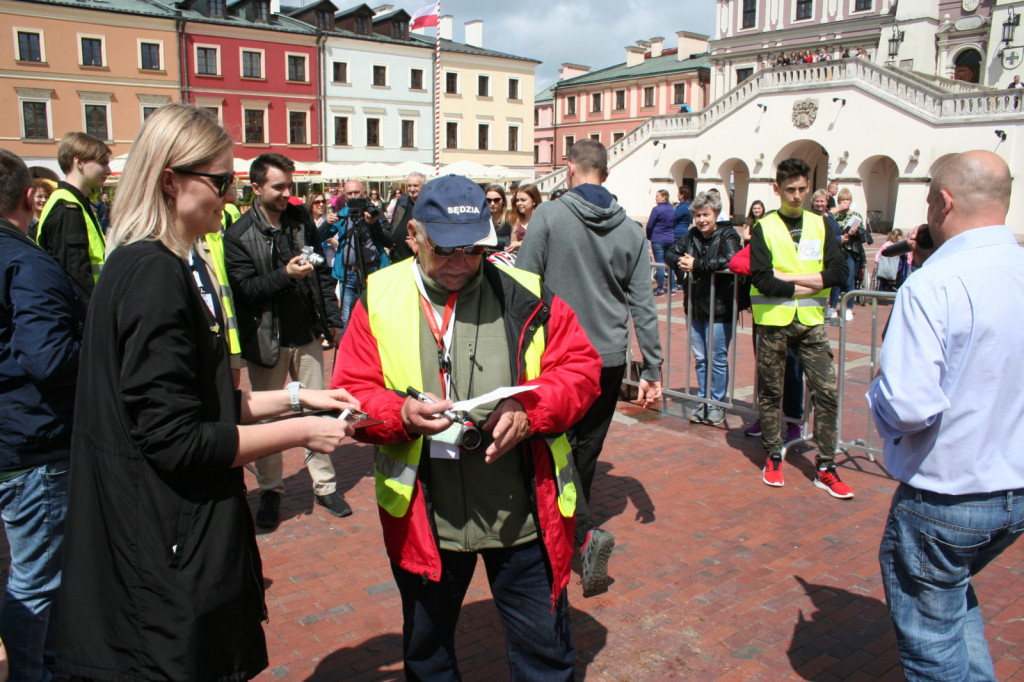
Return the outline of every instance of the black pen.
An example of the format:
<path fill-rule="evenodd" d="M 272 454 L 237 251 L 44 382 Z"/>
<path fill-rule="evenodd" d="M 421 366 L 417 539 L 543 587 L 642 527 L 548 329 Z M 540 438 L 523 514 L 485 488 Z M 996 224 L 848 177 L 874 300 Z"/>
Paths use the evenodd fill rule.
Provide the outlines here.
<path fill-rule="evenodd" d="M 408 395 L 421 402 L 427 404 L 432 404 L 436 402 L 428 396 L 412 387 L 408 387 L 406 391 Z M 463 422 L 456 413 L 449 409 L 447 409 L 440 413 L 444 417 L 454 422 Z"/>

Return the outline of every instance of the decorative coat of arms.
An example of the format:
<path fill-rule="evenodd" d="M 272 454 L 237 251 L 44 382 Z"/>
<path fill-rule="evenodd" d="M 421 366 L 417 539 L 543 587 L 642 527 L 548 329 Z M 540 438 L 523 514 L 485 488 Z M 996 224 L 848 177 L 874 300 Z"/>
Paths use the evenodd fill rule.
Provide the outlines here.
<path fill-rule="evenodd" d="M 1024 47 L 1009 47 L 1002 50 L 1002 66 L 1008 70 L 1012 70 L 1019 66 L 1024 56 Z"/>
<path fill-rule="evenodd" d="M 793 124 L 798 128 L 803 129 L 809 128 L 814 122 L 818 111 L 818 100 L 814 98 L 809 98 L 794 102 L 793 106 L 792 119 Z"/>

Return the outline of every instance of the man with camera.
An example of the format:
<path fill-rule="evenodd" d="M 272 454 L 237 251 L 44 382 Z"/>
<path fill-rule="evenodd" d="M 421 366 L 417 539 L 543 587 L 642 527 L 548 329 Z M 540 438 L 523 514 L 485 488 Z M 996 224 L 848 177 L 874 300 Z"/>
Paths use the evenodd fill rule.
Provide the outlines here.
<path fill-rule="evenodd" d="M 953 157 L 933 174 L 927 197 L 927 232 L 917 227 L 910 239 L 915 264 L 924 265 L 906 280 L 897 293 L 880 356 L 880 369 L 866 397 L 884 446 L 886 468 L 900 483 L 894 494 L 880 549 L 881 574 L 907 680 L 996 680 L 985 637 L 983 619 L 971 579 L 1024 533 L 1024 457 L 1019 453 L 1024 436 L 1024 394 L 1021 390 L 1020 350 L 1024 345 L 1024 300 L 1018 294 L 1024 287 L 1024 254 L 1007 222 L 1012 177 L 1004 159 L 989 151 L 970 151 Z"/>
<path fill-rule="evenodd" d="M 386 248 L 391 246 L 390 225 L 377 206 L 367 201 L 363 182 L 355 179 L 346 182 L 343 187 L 346 203 L 338 214 L 340 219 L 321 234 L 326 238 L 335 239 L 337 252 L 331 274 L 339 283 L 338 297 L 341 303 L 341 318 L 343 330 L 347 325 L 353 303 L 363 292 L 367 276 L 390 263 Z"/>
<path fill-rule="evenodd" d="M 251 209 L 227 229 L 224 236 L 226 267 L 235 301 L 241 347 L 253 390 L 280 390 L 290 375 L 293 410 L 300 411 L 298 388 L 323 389 L 322 338 L 336 344 L 341 328 L 340 313 L 333 295 L 333 282 L 321 249 L 319 235 L 307 209 L 290 203 L 294 164 L 288 158 L 276 153 L 265 153 L 251 163 L 250 176 L 255 197 Z M 281 453 L 275 453 L 254 462 L 262 497 L 255 521 L 261 529 L 278 526 L 280 501 L 284 491 Z M 329 455 L 307 452 L 307 465 L 313 484 L 315 501 L 337 517 L 350 516 L 351 509 L 336 489 L 335 472 Z"/>
<path fill-rule="evenodd" d="M 584 414 L 599 390 L 600 359 L 567 303 L 543 289 L 537 275 L 488 263 L 482 254 L 497 242 L 484 193 L 472 180 L 446 175 L 424 185 L 407 226 L 418 245 L 418 255 L 369 276 L 366 295 L 356 303 L 339 351 L 346 361 L 335 365 L 332 385 L 345 386 L 379 425 L 358 430 L 358 439 L 376 444 L 374 474 L 385 543 L 404 608 L 403 650 L 407 679 L 457 679 L 458 670 L 454 652 L 455 626 L 479 554 L 483 558 L 495 602 L 505 628 L 513 680 L 573 680 L 575 662 L 566 592 L 573 550 L 576 492 L 565 430 Z M 523 391 L 461 409 L 457 403 L 514 386 Z M 470 423 L 482 433 L 481 443 L 467 443 Z"/>

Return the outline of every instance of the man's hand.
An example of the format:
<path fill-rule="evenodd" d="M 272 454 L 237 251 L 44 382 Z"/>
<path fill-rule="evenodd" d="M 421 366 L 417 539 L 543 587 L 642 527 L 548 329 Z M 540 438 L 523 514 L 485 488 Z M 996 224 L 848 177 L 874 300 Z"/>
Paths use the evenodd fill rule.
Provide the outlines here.
<path fill-rule="evenodd" d="M 449 400 L 442 400 L 430 393 L 426 394 L 436 402 L 430 403 L 424 403 L 411 397 L 407 398 L 402 406 L 401 413 L 403 427 L 407 433 L 426 435 L 434 435 L 443 431 L 452 424 L 451 420 L 439 415 L 445 410 L 451 408 L 454 404 Z"/>
<path fill-rule="evenodd" d="M 364 220 L 366 224 L 376 224 L 379 219 L 379 213 L 376 215 L 372 215 L 368 212 L 364 212 Z"/>
<path fill-rule="evenodd" d="M 507 398 L 501 402 L 481 429 L 492 433 L 493 443 L 485 450 L 485 462 L 492 463 L 530 435 L 530 424 L 525 410 L 521 404 L 513 398 Z"/>
<path fill-rule="evenodd" d="M 639 383 L 638 396 L 636 403 L 646 408 L 656 405 L 662 398 L 662 381 L 648 381 L 641 378 Z"/>
<path fill-rule="evenodd" d="M 326 214 L 326 223 L 332 225 L 338 222 L 340 218 L 338 214 L 332 210 Z"/>
<path fill-rule="evenodd" d="M 286 273 L 289 278 L 297 280 L 303 279 L 314 270 L 313 265 L 309 263 L 300 263 L 303 256 L 299 255 L 292 258 L 286 265 Z"/>
<path fill-rule="evenodd" d="M 919 267 L 935 252 L 936 248 L 925 249 L 918 244 L 917 237 L 921 230 L 929 228 L 926 224 L 922 224 L 913 229 L 908 236 L 908 241 L 911 246 L 911 252 L 913 255 L 913 263 L 915 267 Z"/>

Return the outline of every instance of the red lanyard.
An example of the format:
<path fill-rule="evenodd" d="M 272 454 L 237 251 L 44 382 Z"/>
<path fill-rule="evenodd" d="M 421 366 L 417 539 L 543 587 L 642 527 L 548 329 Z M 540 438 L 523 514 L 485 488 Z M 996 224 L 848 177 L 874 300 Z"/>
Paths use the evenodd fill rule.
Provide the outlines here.
<path fill-rule="evenodd" d="M 440 384 L 443 398 L 447 397 L 447 377 L 450 373 L 450 361 L 444 340 L 451 322 L 459 292 L 451 292 L 446 302 L 442 322 L 439 328 L 436 318 L 436 313 L 427 298 L 421 294 L 420 301 L 421 307 L 438 349 L 438 360 Z"/>

